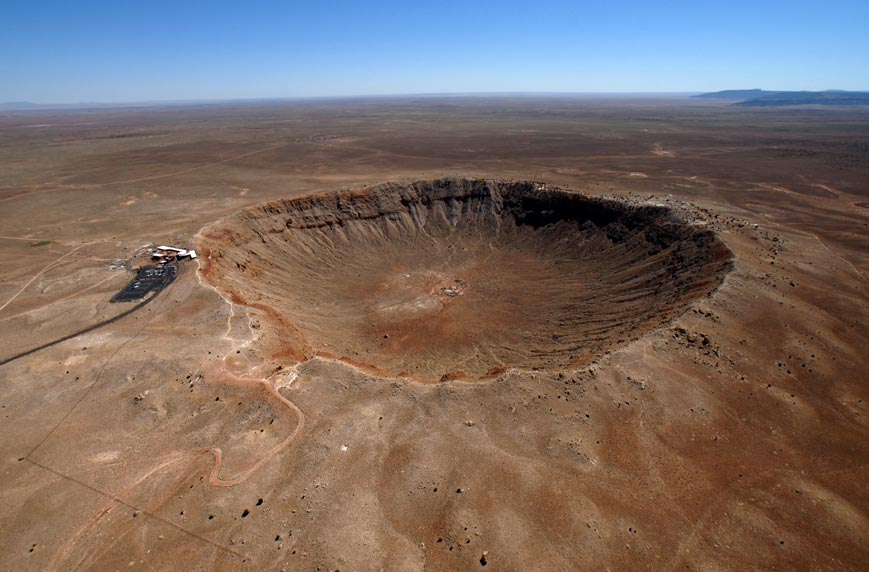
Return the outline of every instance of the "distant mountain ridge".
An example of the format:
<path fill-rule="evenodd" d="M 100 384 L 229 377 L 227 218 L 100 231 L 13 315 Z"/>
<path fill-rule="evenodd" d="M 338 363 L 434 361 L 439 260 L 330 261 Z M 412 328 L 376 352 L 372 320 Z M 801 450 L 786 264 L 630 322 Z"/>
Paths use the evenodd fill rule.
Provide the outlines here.
<path fill-rule="evenodd" d="M 733 105 L 745 107 L 774 107 L 804 105 L 852 106 L 869 105 L 869 92 L 846 91 L 840 90 L 810 91 L 770 91 L 759 89 L 749 89 L 747 90 L 729 90 L 700 94 L 692 97 L 703 99 L 723 100 L 734 101 Z"/>
<path fill-rule="evenodd" d="M 0 102 L 0 110 L 10 110 L 27 109 L 32 108 L 37 106 L 36 104 L 26 101 L 10 101 L 8 102 Z"/>
<path fill-rule="evenodd" d="M 770 94 L 777 94 L 782 92 L 774 91 L 768 91 L 760 89 L 747 89 L 743 90 L 726 90 L 715 92 L 705 93 L 693 96 L 694 98 L 711 99 L 740 100 L 746 100 L 764 96 Z"/>

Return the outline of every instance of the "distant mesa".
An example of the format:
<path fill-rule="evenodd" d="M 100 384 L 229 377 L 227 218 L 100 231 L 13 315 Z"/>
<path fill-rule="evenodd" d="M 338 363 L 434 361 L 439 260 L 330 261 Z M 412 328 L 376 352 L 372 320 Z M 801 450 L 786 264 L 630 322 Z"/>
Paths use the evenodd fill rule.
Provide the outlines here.
<path fill-rule="evenodd" d="M 814 91 L 770 91 L 759 89 L 749 89 L 747 90 L 726 90 L 696 95 L 693 97 L 701 99 L 724 100 L 735 101 L 734 105 L 745 107 L 773 107 L 811 105 L 836 106 L 869 106 L 869 92 L 863 92 L 836 90 Z"/>
<path fill-rule="evenodd" d="M 741 101 L 761 97 L 768 95 L 782 93 L 775 91 L 768 91 L 760 89 L 746 89 L 744 90 L 726 90 L 715 92 L 705 93 L 693 96 L 694 98 L 707 99 L 734 100 Z"/>
<path fill-rule="evenodd" d="M 691 301 L 714 292 L 730 267 L 731 253 L 709 229 L 684 223 L 669 208 L 591 197 L 531 182 L 441 179 L 270 202 L 238 212 L 203 229 L 197 241 L 205 277 L 236 303 L 251 306 L 272 328 L 264 328 L 259 347 L 276 360 L 299 361 L 316 356 L 338 359 L 378 374 L 428 381 L 486 378 L 513 366 L 528 370 L 581 366 L 683 313 Z"/>

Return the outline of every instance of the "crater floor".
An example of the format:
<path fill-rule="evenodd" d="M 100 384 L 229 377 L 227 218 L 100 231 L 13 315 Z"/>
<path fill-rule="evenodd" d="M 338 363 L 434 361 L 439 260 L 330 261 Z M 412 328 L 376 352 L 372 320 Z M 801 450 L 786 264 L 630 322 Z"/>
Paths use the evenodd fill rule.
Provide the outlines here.
<path fill-rule="evenodd" d="M 402 185 L 388 184 L 358 192 L 345 192 L 266 203 L 237 213 L 205 229 L 199 246 L 206 258 L 205 276 L 236 301 L 262 310 L 276 332 L 274 354 L 295 362 L 316 355 L 345 360 L 378 372 L 429 381 L 486 377 L 507 368 L 538 369 L 580 366 L 678 315 L 690 301 L 716 289 L 730 265 L 730 253 L 710 230 L 684 223 L 666 207 L 641 206 L 590 197 L 528 182 L 446 179 Z"/>

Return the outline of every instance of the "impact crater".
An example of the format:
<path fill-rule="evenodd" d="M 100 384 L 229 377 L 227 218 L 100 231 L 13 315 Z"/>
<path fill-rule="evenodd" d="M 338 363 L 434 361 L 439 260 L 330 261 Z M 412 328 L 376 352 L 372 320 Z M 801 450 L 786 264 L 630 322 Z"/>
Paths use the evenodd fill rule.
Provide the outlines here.
<path fill-rule="evenodd" d="M 666 207 L 632 204 L 619 200 L 596 198 L 535 183 L 458 179 L 441 179 L 275 201 L 243 210 L 206 227 L 199 235 L 204 277 L 234 301 L 257 309 L 266 324 L 260 342 L 273 359 L 289 364 L 318 355 L 343 360 L 382 375 L 401 376 L 423 381 L 489 377 L 509 367 L 540 369 L 579 367 L 675 318 L 696 298 L 708 295 L 718 287 L 731 264 L 731 253 L 711 230 L 686 223 Z"/>

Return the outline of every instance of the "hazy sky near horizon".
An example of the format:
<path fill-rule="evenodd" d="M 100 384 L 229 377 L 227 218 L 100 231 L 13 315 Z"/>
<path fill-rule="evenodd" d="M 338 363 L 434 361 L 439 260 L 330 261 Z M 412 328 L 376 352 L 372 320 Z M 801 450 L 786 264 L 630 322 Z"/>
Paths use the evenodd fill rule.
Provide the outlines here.
<path fill-rule="evenodd" d="M 537 0 L 407 2 L 319 1 L 49 0 L 1 0 L 0 5 L 0 101 L 63 102 L 101 102 L 465 92 L 593 92 L 710 91 L 733 88 L 869 90 L 869 0 L 790 1 L 732 0 L 728 2 L 611 0 L 594 2 Z"/>

